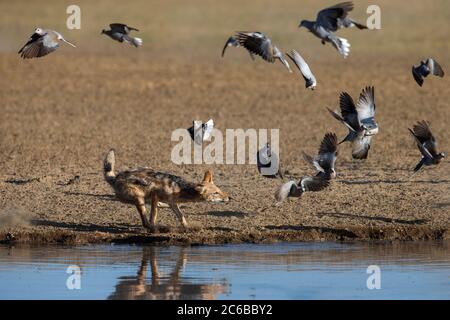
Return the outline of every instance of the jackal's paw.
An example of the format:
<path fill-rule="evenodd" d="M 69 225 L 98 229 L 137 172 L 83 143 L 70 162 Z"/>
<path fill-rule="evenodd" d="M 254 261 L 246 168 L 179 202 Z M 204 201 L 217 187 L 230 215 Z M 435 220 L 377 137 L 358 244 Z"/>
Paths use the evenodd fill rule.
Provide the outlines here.
<path fill-rule="evenodd" d="M 202 228 L 202 226 L 200 224 L 196 223 L 190 223 L 188 226 L 188 224 L 181 226 L 180 227 L 180 232 L 196 232 L 201 230 Z"/>
<path fill-rule="evenodd" d="M 187 224 L 182 224 L 184 225 L 180 226 L 179 231 L 182 232 L 187 232 L 191 230 L 190 226 Z"/>
<path fill-rule="evenodd" d="M 144 226 L 145 230 L 146 231 L 152 233 L 159 233 L 159 228 L 155 225 L 149 225 L 151 224 Z"/>

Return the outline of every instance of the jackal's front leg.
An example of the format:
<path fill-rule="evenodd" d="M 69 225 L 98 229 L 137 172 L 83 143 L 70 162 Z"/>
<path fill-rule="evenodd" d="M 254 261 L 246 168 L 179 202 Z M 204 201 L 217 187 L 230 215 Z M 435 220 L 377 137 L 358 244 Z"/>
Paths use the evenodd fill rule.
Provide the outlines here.
<path fill-rule="evenodd" d="M 156 194 L 152 194 L 151 197 L 151 204 L 150 219 L 150 223 L 153 228 L 156 226 L 157 217 L 158 213 L 158 198 Z"/>
<path fill-rule="evenodd" d="M 180 222 L 183 226 L 185 228 L 189 227 L 188 226 L 188 225 L 185 218 L 183 214 L 176 203 L 173 202 L 169 204 L 171 208 L 177 216 Z"/>
<path fill-rule="evenodd" d="M 151 229 L 151 227 L 146 217 L 147 213 L 147 210 L 145 206 L 145 200 L 141 198 L 138 198 L 136 202 L 136 207 L 140 215 L 143 227 L 149 229 Z"/>

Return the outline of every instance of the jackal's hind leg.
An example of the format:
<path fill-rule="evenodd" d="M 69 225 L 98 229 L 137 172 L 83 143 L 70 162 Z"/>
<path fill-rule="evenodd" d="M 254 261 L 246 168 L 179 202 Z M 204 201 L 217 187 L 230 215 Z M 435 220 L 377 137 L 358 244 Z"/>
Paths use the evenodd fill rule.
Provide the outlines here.
<path fill-rule="evenodd" d="M 146 217 L 147 213 L 147 210 L 145 206 L 145 200 L 141 198 L 138 198 L 136 202 L 136 207 L 140 215 L 143 227 L 148 229 L 152 228 L 151 227 Z"/>
<path fill-rule="evenodd" d="M 176 203 L 175 204 L 174 202 L 169 204 L 174 213 L 176 214 L 180 222 L 183 226 L 185 228 L 189 227 L 188 226 L 188 225 L 185 218 L 183 214 Z"/>
<path fill-rule="evenodd" d="M 151 197 L 151 202 L 150 221 L 150 225 L 154 228 L 156 225 L 157 218 L 158 212 L 158 198 L 156 194 L 152 194 Z"/>

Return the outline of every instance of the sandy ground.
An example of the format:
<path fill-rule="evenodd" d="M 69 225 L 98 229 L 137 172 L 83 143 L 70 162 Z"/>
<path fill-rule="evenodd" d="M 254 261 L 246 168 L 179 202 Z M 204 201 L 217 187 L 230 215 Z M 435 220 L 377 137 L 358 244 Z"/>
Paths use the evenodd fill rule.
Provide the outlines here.
<path fill-rule="evenodd" d="M 448 71 L 450 47 L 447 40 L 449 3 L 435 0 L 429 5 L 425 17 L 419 0 L 404 8 L 401 1 L 381 1 L 383 28 L 377 31 L 346 30 L 341 33 L 352 43 L 350 57 L 344 61 L 331 46 L 323 46 L 304 30 L 298 31 L 295 26 L 300 17 L 313 18 L 316 10 L 332 3 L 307 1 L 302 10 L 295 9 L 297 1 L 286 1 L 284 8 L 265 1 L 271 15 L 246 3 L 235 17 L 224 20 L 223 13 L 232 11 L 237 2 L 222 3 L 214 10 L 202 1 L 195 1 L 186 9 L 185 4 L 155 5 L 151 20 L 140 10 L 141 2 L 131 5 L 125 20 L 141 28 L 144 41 L 144 47 L 137 49 L 115 43 L 99 35 L 102 25 L 121 18 L 120 10 L 114 7 L 109 17 L 102 11 L 108 3 L 100 1 L 97 7 L 81 2 L 86 19 L 92 18 L 81 31 L 64 31 L 65 36 L 77 44 L 77 48 L 63 47 L 45 58 L 28 61 L 21 60 L 16 53 L 37 24 L 64 30 L 65 10 L 50 0 L 47 10 L 35 8 L 41 16 L 40 22 L 27 16 L 22 1 L 2 7 L 1 27 L 10 29 L 0 49 L 0 240 L 36 243 L 52 242 L 79 243 L 108 241 L 123 242 L 205 243 L 368 239 L 409 240 L 450 238 L 450 180 L 448 159 L 436 168 L 427 168 L 410 179 L 412 169 L 421 157 L 406 129 L 418 120 L 428 119 L 443 151 L 450 152 L 450 138 L 448 133 L 450 78 L 427 80 L 423 88 L 418 87 L 411 77 L 411 65 L 426 56 L 434 56 Z M 326 191 L 307 194 L 275 208 L 273 194 L 281 180 L 261 178 L 253 165 L 175 165 L 170 161 L 173 129 L 189 127 L 193 119 L 215 119 L 217 128 L 279 128 L 282 169 L 288 179 L 314 173 L 302 160 L 301 151 L 315 152 L 325 132 L 332 131 L 343 137 L 347 131 L 325 111 L 325 107 L 337 108 L 339 92 L 346 90 L 355 98 L 365 85 L 375 85 L 380 134 L 374 138 L 368 161 L 352 161 L 349 145 L 342 145 L 337 163 L 338 177 Z M 188 232 L 181 232 L 171 210 L 161 208 L 159 233 L 151 234 L 142 229 L 135 208 L 117 201 L 102 175 L 102 158 L 110 147 L 116 148 L 119 169 L 148 165 L 198 182 L 207 168 L 214 170 L 214 182 L 233 197 L 231 202 L 220 204 L 199 203 L 182 205 L 190 226 Z M 223 41 L 235 30 L 252 28 L 267 32 L 286 51 L 293 48 L 303 53 L 319 81 L 317 91 L 306 91 L 300 75 L 287 73 L 279 63 L 271 65 L 259 60 L 252 62 L 243 50 L 231 49 L 224 60 L 220 58 Z M 354 18 L 365 19 L 366 2 L 360 1 Z M 12 31 L 10 21 L 20 12 L 25 12 Z M 417 21 L 415 32 L 408 32 L 409 21 Z M 266 18 L 255 25 L 258 14 Z M 62 10 L 55 21 L 55 10 Z"/>

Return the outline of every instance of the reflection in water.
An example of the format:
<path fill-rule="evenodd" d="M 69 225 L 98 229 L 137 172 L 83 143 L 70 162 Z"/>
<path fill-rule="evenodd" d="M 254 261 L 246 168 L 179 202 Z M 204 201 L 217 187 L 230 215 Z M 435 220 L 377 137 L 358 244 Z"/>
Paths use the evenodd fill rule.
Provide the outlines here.
<path fill-rule="evenodd" d="M 159 300 L 164 299 L 168 300 L 187 299 L 203 299 L 210 300 L 215 299 L 216 295 L 226 292 L 226 284 L 199 284 L 191 283 L 180 275 L 186 263 L 187 259 L 185 248 L 181 247 L 177 255 L 175 264 L 171 270 L 165 275 L 158 270 L 158 257 L 159 253 L 157 247 L 144 247 L 142 251 L 142 258 L 136 276 L 130 276 L 120 277 L 118 283 L 115 287 L 115 291 L 107 299 L 133 300 L 136 299 Z"/>
<path fill-rule="evenodd" d="M 421 242 L 333 243 L 287 243 L 252 245 L 248 244 L 236 245 L 182 247 L 115 245 L 65 246 L 41 246 L 33 247 L 0 245 L 0 299 L 401 299 L 450 299 L 450 241 L 425 241 Z M 81 290 L 69 290 L 65 284 L 68 278 L 67 267 L 75 264 L 81 268 Z M 381 290 L 369 290 L 366 285 L 369 265 L 378 265 L 381 270 Z"/>

